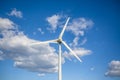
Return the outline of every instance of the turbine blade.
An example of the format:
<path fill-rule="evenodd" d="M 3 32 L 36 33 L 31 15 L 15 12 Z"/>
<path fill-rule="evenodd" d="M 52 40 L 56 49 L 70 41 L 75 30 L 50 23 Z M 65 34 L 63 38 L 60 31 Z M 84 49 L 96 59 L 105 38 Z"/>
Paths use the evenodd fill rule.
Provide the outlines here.
<path fill-rule="evenodd" d="M 63 40 L 62 42 L 69 51 L 81 62 L 83 61 L 73 52 L 73 51 Z"/>
<path fill-rule="evenodd" d="M 55 40 L 52 40 L 40 42 L 31 43 L 31 45 L 35 45 L 44 44 L 53 43 L 57 43 L 57 42 L 56 38 Z"/>
<path fill-rule="evenodd" d="M 59 38 L 62 38 L 63 35 L 67 25 L 70 18 L 69 16 L 64 26 L 62 31 L 61 32 L 59 36 Z"/>

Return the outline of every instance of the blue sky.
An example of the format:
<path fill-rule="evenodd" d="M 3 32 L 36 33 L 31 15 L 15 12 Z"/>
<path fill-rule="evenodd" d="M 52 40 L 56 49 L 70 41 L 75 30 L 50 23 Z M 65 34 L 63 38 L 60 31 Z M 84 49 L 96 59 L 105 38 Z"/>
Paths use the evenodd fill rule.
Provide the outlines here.
<path fill-rule="evenodd" d="M 120 0 L 91 0 L 92 1 L 84 0 L 60 0 L 62 1 L 54 0 L 51 1 L 47 0 L 42 1 L 38 0 L 32 0 L 28 1 L 22 0 L 1 0 L 0 3 L 0 79 L 3 80 L 15 80 L 13 79 L 20 80 L 57 80 L 58 78 L 57 72 L 58 46 L 55 44 L 44 44 L 32 46 L 28 45 L 33 42 L 37 42 L 55 39 L 58 37 L 65 23 L 67 18 L 70 17 L 70 20 L 68 24 L 67 28 L 63 37 L 64 41 L 70 46 L 83 61 L 83 63 L 81 63 L 76 59 L 73 56 L 69 55 L 69 51 L 62 45 L 63 63 L 63 80 L 119 80 L 120 78 L 120 34 Z"/>

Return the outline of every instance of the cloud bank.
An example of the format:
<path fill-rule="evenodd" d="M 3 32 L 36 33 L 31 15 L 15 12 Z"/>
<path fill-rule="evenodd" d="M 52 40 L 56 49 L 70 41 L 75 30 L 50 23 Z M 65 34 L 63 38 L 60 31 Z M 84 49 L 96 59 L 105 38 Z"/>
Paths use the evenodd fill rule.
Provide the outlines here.
<path fill-rule="evenodd" d="M 29 71 L 41 73 L 52 73 L 57 72 L 58 56 L 55 51 L 55 49 L 48 44 L 36 45 L 30 46 L 29 44 L 33 43 L 34 42 L 38 42 L 38 41 L 28 38 L 24 33 L 17 30 L 15 25 L 16 25 L 15 23 L 10 20 L 6 18 L 0 18 L 0 37 L 1 35 L 0 40 L 0 60 L 9 59 L 15 60 L 14 61 L 14 66 L 20 68 L 25 69 Z"/>

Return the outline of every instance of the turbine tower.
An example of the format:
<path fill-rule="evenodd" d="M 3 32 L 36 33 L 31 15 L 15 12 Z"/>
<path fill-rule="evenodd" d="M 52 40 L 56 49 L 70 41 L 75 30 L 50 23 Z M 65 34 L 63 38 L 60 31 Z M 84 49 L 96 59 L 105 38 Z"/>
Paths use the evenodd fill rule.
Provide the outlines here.
<path fill-rule="evenodd" d="M 36 45 L 48 43 L 57 43 L 59 47 L 59 52 L 58 57 L 59 55 L 58 60 L 58 80 L 62 80 L 62 61 L 61 60 L 62 56 L 61 52 L 62 54 L 61 45 L 62 43 L 71 53 L 71 55 L 74 55 L 81 63 L 82 61 L 73 51 L 66 43 L 66 42 L 62 40 L 62 38 L 66 28 L 70 18 L 69 16 L 68 18 L 59 36 L 58 39 L 57 39 L 46 41 L 34 43 L 32 43 L 32 45 Z"/>

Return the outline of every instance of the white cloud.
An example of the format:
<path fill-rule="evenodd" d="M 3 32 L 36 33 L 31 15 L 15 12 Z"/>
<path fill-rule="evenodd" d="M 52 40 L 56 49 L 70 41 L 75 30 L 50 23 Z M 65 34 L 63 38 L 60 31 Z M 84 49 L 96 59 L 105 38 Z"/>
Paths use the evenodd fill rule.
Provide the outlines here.
<path fill-rule="evenodd" d="M 77 55 L 80 57 L 88 55 L 89 55 L 93 52 L 90 50 L 88 50 L 84 48 L 73 48 L 73 50 L 76 54 Z M 64 52 L 63 56 L 70 60 L 71 62 L 71 58 L 73 58 L 75 56 L 71 55 L 71 53 Z"/>
<path fill-rule="evenodd" d="M 58 62 L 58 55 L 56 54 L 56 50 L 48 44 L 36 45 L 31 46 L 28 44 L 31 44 L 33 42 L 40 42 L 29 38 L 25 35 L 24 34 L 24 33 L 17 30 L 15 30 L 11 29 L 16 27 L 15 26 L 9 27 L 10 26 L 5 24 L 7 23 L 3 23 L 2 26 L 0 23 L 0 27 L 1 25 L 2 27 L 1 35 L 4 37 L 0 37 L 0 60 L 8 59 L 12 59 L 14 62 L 14 66 L 20 68 L 25 69 L 29 71 L 41 73 L 52 73 L 57 72 L 58 68 L 57 66 Z M 8 19 L 4 19 L 11 22 L 13 22 Z M 4 24 L 4 28 L 3 26 Z M 64 60 L 63 61 L 64 63 Z"/>
<path fill-rule="evenodd" d="M 79 37 L 78 36 L 74 38 L 72 43 L 70 43 L 70 46 L 74 47 L 78 46 Z"/>
<path fill-rule="evenodd" d="M 68 31 L 72 31 L 72 33 L 76 36 L 84 36 L 84 31 L 93 25 L 93 24 L 92 20 L 88 20 L 84 18 L 76 18 L 78 19 L 74 19 L 71 23 L 70 22 L 67 28 Z"/>
<path fill-rule="evenodd" d="M 50 73 L 53 72 L 51 73 L 57 72 L 57 68 L 58 60 L 57 62 L 58 58 L 57 60 L 58 57 L 56 53 L 55 54 L 55 49 L 50 46 L 48 45 L 50 44 L 40 45 L 30 46 L 28 45 L 32 43 L 33 42 L 39 42 L 28 38 L 23 34 L 19 34 L 17 35 L 12 37 L 8 37 L 7 39 L 7 37 L 0 39 L 0 48 L 4 51 L 3 54 L 4 54 L 3 56 L 1 55 L 3 58 L 9 58 L 13 60 L 14 60 L 14 65 L 19 68 L 27 69 L 29 71 L 46 73 Z"/>
<path fill-rule="evenodd" d="M 73 51 L 79 56 L 83 56 L 91 54 L 91 50 L 89 50 L 82 48 L 74 48 Z"/>
<path fill-rule="evenodd" d="M 12 16 L 14 16 L 18 18 L 22 18 L 23 16 L 21 11 L 19 11 L 15 8 L 7 15 Z"/>
<path fill-rule="evenodd" d="M 43 77 L 46 75 L 43 73 L 40 74 L 38 74 L 38 76 Z"/>
<path fill-rule="evenodd" d="M 41 34 L 45 34 L 44 33 L 41 28 L 38 28 L 38 30 Z"/>
<path fill-rule="evenodd" d="M 10 20 L 6 18 L 1 18 L 0 16 L 0 31 L 11 29 L 14 29 L 15 24 Z"/>
<path fill-rule="evenodd" d="M 81 42 L 80 44 L 79 41 L 79 37 L 77 35 L 73 40 L 71 44 L 70 42 L 70 46 L 73 47 L 77 47 L 81 45 L 84 45 L 87 41 L 87 39 L 85 37 Z"/>
<path fill-rule="evenodd" d="M 50 17 L 46 17 L 48 18 L 46 19 L 50 25 L 51 27 L 49 29 L 54 31 L 54 33 L 58 25 L 59 21 L 59 19 L 62 17 L 59 15 L 54 15 Z"/>
<path fill-rule="evenodd" d="M 107 76 L 114 77 L 120 77 L 120 61 L 116 61 L 114 60 L 110 62 L 109 65 L 108 71 L 104 74 Z"/>

